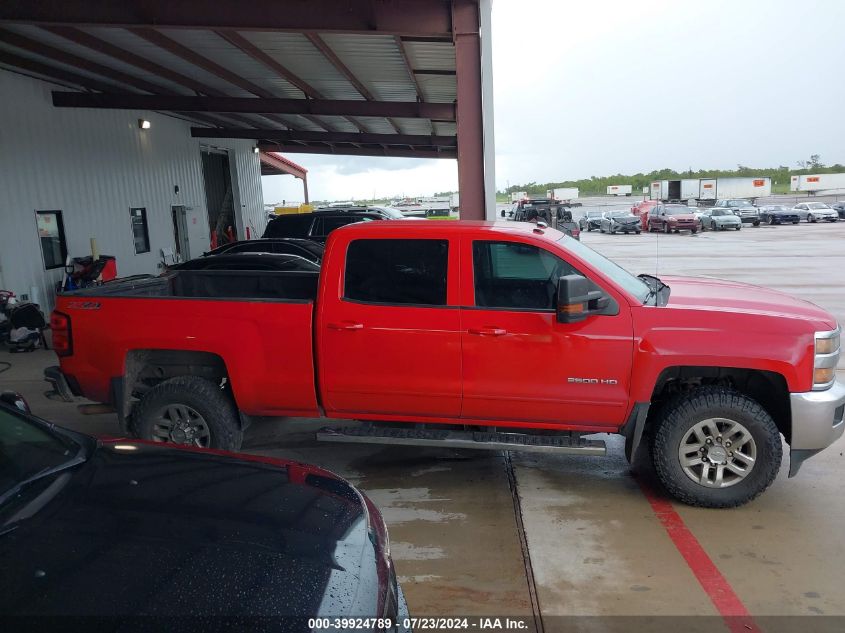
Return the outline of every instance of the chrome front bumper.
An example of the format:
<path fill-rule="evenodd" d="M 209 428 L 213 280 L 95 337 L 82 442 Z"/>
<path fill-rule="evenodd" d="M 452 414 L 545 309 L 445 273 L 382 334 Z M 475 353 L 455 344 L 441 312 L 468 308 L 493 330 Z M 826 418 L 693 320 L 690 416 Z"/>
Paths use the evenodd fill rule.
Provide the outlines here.
<path fill-rule="evenodd" d="M 791 417 L 792 423 L 790 449 L 790 477 L 795 475 L 804 461 L 833 443 L 842 436 L 845 429 L 845 383 L 835 381 L 832 387 L 823 391 L 815 391 L 790 394 Z"/>

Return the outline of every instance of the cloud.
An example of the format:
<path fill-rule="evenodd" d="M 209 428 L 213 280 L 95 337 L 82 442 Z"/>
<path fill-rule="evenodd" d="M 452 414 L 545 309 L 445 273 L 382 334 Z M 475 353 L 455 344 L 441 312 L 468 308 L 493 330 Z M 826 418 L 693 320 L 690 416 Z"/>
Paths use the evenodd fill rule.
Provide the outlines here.
<path fill-rule="evenodd" d="M 790 0 L 711 0 L 707 2 L 678 2 L 674 0 L 592 0 L 588 2 L 551 2 L 547 0 L 502 1 L 493 3 L 493 55 L 497 184 L 560 181 L 607 174 L 647 172 L 658 168 L 730 168 L 740 164 L 755 166 L 794 165 L 796 161 L 818 152 L 826 164 L 845 163 L 845 119 L 840 112 L 845 101 L 845 83 L 839 80 L 845 52 L 845 1 L 818 0 L 805 7 Z M 312 169 L 309 181 L 315 198 L 344 199 L 400 194 L 423 195 L 457 188 L 456 161 L 292 155 L 293 159 Z M 265 180 L 265 199 L 272 200 L 284 187 L 275 177 Z"/>
<path fill-rule="evenodd" d="M 337 156 L 302 155 L 290 155 L 291 159 L 307 168 L 310 198 L 314 200 L 366 200 L 399 197 L 429 195 L 442 191 L 457 190 L 457 165 L 455 160 L 351 157 L 353 161 L 338 160 Z M 265 202 L 294 201 L 303 201 L 302 183 L 291 176 L 263 176 L 262 181 Z"/>

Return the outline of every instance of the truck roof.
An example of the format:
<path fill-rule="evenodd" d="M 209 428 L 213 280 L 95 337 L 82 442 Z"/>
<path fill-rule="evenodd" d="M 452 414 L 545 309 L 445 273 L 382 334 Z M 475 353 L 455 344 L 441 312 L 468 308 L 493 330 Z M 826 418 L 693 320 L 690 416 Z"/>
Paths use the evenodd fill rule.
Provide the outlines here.
<path fill-rule="evenodd" d="M 545 238 L 554 241 L 558 240 L 564 234 L 550 227 L 541 228 L 532 223 L 526 222 L 498 221 L 446 221 L 428 220 L 426 221 L 369 222 L 356 223 L 337 229 L 333 234 L 341 231 L 345 234 L 353 231 L 360 234 L 376 234 L 395 233 L 406 235 L 434 233 L 447 234 L 462 233 L 473 233 L 488 236 L 491 232 L 505 235 L 522 234 Z"/>

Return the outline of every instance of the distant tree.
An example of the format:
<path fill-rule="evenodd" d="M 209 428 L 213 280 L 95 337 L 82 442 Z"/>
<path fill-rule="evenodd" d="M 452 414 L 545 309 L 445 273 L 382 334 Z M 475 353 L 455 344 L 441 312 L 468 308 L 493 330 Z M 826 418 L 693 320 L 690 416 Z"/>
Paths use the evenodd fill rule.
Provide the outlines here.
<path fill-rule="evenodd" d="M 825 166 L 820 160 L 820 154 L 814 154 L 810 156 L 809 166 L 814 169 L 824 168 Z"/>

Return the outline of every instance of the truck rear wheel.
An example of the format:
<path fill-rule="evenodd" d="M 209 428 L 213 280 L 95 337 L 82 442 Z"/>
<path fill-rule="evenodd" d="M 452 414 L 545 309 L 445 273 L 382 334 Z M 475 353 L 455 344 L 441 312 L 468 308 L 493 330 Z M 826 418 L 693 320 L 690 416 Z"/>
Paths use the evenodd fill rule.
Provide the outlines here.
<path fill-rule="evenodd" d="M 236 407 L 231 397 L 218 385 L 207 379 L 194 376 L 179 376 L 162 382 L 146 392 L 133 413 L 133 427 L 139 438 L 149 441 L 227 450 L 239 450 L 243 436 Z"/>
<path fill-rule="evenodd" d="M 782 460 L 782 447 L 780 434 L 772 418 L 760 404 L 732 389 L 713 386 L 700 388 L 677 397 L 666 404 L 656 421 L 651 447 L 652 460 L 660 481 L 675 498 L 690 505 L 712 508 L 738 507 L 754 499 L 769 487 L 777 475 Z"/>

